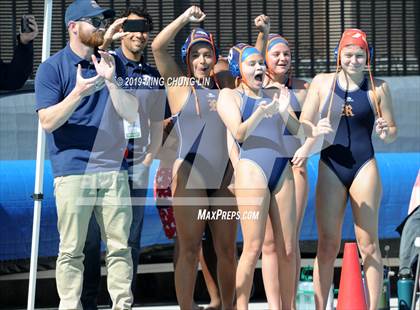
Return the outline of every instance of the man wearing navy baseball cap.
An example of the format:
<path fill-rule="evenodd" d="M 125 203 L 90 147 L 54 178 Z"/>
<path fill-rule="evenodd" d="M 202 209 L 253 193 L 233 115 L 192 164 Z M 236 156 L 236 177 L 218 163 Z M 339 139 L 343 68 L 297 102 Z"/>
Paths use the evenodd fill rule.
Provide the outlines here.
<path fill-rule="evenodd" d="M 65 20 L 69 35 L 69 41 L 67 45 L 40 65 L 35 79 L 36 108 L 42 126 L 46 132 L 49 154 L 53 171 L 60 243 L 56 267 L 56 281 L 60 302 L 59 309 L 81 309 L 80 297 L 82 289 L 83 275 L 83 251 L 90 218 L 93 213 L 100 227 L 102 238 L 107 247 L 108 288 L 113 304 L 113 309 L 131 309 L 132 295 L 130 288 L 132 277 L 131 251 L 128 245 L 128 240 L 132 218 L 132 211 L 128 184 L 127 165 L 124 155 L 126 147 L 123 120 L 132 123 L 136 121 L 138 106 L 138 100 L 134 95 L 119 87 L 116 81 L 116 64 L 113 56 L 97 49 L 103 44 L 105 19 L 114 16 L 113 10 L 100 7 L 94 0 L 76 0 L 66 9 Z"/>
<path fill-rule="evenodd" d="M 96 1 L 92 0 L 76 0 L 71 4 L 69 5 L 65 13 L 65 23 L 67 27 L 70 21 L 77 21 L 83 18 L 95 17 L 102 15 L 105 19 L 114 17 L 115 13 L 112 9 L 108 8 L 102 8 L 98 5 Z"/>

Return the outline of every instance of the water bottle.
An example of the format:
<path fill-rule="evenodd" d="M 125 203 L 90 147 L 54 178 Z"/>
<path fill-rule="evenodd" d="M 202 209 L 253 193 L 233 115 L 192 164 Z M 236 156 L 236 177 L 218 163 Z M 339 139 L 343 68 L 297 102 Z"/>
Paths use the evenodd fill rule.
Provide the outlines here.
<path fill-rule="evenodd" d="M 378 310 L 386 310 L 390 309 L 390 278 L 394 273 L 390 270 L 389 255 L 390 246 L 388 245 L 387 244 L 384 248 L 386 255 L 385 253 L 385 258 L 387 265 L 384 266 L 384 271 L 383 284 L 378 304 Z"/>
<path fill-rule="evenodd" d="M 386 278 L 384 278 L 383 283 L 382 289 L 380 297 L 378 304 L 378 310 L 389 310 L 390 308 L 390 278 L 388 277 Z"/>
<path fill-rule="evenodd" d="M 378 310 L 386 310 L 390 309 L 390 279 L 388 275 L 389 271 L 388 268 L 384 268 L 384 275 L 383 284 L 380 297 L 378 303 Z"/>
<path fill-rule="evenodd" d="M 297 303 L 297 309 L 302 310 L 311 310 L 315 309 L 314 290 L 312 279 L 312 267 L 303 267 L 301 272 L 300 279 L 298 286 L 297 297 L 296 299 Z"/>
<path fill-rule="evenodd" d="M 413 292 L 414 286 L 414 282 L 413 275 L 410 268 L 406 267 L 405 267 L 400 270 L 398 275 L 399 279 L 397 283 L 398 301 L 398 309 L 401 310 L 409 310 L 411 309 Z"/>
<path fill-rule="evenodd" d="M 365 301 L 367 301 L 369 297 L 369 294 L 367 285 L 364 271 L 363 270 L 361 271 L 362 283 L 365 299 Z"/>
<path fill-rule="evenodd" d="M 313 288 L 313 284 L 312 282 L 300 281 L 298 287 L 297 305 L 297 309 L 302 310 L 311 310 L 315 309 L 314 292 Z"/>

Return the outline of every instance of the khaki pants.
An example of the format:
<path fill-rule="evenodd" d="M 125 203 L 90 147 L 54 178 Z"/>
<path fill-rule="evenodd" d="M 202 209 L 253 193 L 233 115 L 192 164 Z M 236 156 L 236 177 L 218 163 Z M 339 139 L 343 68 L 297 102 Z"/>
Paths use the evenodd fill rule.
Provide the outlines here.
<path fill-rule="evenodd" d="M 100 173 L 81 175 L 73 175 L 55 178 L 54 183 L 58 220 L 58 229 L 60 237 L 59 253 L 56 266 L 56 281 L 60 302 L 59 309 L 81 309 L 80 298 L 83 280 L 83 262 L 84 258 L 83 251 L 90 219 L 93 211 L 100 227 L 102 239 L 106 245 L 107 249 L 106 261 L 108 276 L 107 280 L 109 293 L 113 302 L 113 309 L 131 309 L 133 297 L 131 291 L 132 269 L 131 250 L 128 246 L 128 240 L 132 218 L 132 212 L 128 184 L 127 172 L 100 172 Z"/>

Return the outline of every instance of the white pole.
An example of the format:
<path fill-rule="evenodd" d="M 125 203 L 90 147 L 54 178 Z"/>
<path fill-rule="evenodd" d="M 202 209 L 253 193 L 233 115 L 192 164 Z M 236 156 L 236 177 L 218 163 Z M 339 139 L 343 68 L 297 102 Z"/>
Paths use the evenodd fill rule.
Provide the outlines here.
<path fill-rule="evenodd" d="M 33 310 L 35 305 L 36 279 L 38 255 L 39 238 L 40 222 L 41 208 L 43 196 L 43 182 L 44 170 L 45 148 L 45 133 L 41 126 L 40 122 L 38 122 L 37 150 L 36 165 L 36 171 L 34 193 L 34 208 L 32 236 L 31 256 L 30 265 L 29 284 L 27 310 Z M 51 28 L 52 12 L 52 0 L 45 0 L 44 5 L 44 17 L 42 51 L 42 61 L 45 61 L 50 55 Z"/>

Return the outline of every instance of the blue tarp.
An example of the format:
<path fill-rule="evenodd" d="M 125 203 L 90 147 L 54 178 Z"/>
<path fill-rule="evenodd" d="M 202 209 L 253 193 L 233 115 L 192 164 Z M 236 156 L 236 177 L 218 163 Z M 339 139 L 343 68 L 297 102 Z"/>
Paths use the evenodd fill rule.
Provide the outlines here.
<path fill-rule="evenodd" d="M 17 160 L 15 161 L 0 161 L 0 260 L 23 259 L 30 257 L 32 229 L 33 203 L 31 196 L 34 188 L 35 170 L 35 160 Z M 379 228 L 380 238 L 398 238 L 395 228 L 406 216 L 409 201 L 412 189 L 420 164 L 420 153 L 380 153 L 376 154 L 383 185 L 383 197 L 380 211 Z M 44 199 L 42 208 L 39 253 L 40 257 L 56 256 L 58 252 L 58 234 L 56 224 L 56 211 L 53 193 L 53 179 L 50 163 L 46 160 L 44 179 Z M 157 211 L 154 205 L 151 190 L 149 193 L 150 199 L 145 211 L 145 217 L 142 238 L 142 247 L 170 243 L 164 234 Z M 301 236 L 301 240 L 316 240 L 317 236 L 314 205 L 315 199 L 314 193 L 319 157 L 315 156 L 308 161 L 308 172 L 310 184 L 309 202 L 303 222 Z M 343 239 L 354 239 L 354 232 L 351 215 L 351 209 L 347 207 L 345 220 L 343 226 Z M 152 181 L 158 162 L 155 161 L 151 167 L 150 188 L 152 188 Z M 238 240 L 242 239 L 239 234 Z"/>

